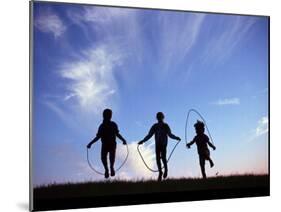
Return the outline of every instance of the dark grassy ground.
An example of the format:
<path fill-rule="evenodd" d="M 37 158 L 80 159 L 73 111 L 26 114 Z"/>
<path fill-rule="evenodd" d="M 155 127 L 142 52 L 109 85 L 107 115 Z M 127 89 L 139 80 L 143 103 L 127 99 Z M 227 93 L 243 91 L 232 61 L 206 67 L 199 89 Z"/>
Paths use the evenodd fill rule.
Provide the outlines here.
<path fill-rule="evenodd" d="M 112 180 L 108 181 L 78 183 L 57 184 L 53 184 L 41 186 L 34 188 L 34 195 L 35 199 L 44 199 L 65 198 L 63 199 L 72 198 L 88 198 L 100 196 L 115 195 L 141 194 L 165 192 L 198 191 L 211 190 L 236 189 L 236 190 L 248 188 L 269 188 L 269 175 L 237 175 L 235 176 L 222 176 L 205 179 L 184 178 L 180 179 L 170 179 L 159 182 L 154 180 L 136 181 L 116 181 Z"/>

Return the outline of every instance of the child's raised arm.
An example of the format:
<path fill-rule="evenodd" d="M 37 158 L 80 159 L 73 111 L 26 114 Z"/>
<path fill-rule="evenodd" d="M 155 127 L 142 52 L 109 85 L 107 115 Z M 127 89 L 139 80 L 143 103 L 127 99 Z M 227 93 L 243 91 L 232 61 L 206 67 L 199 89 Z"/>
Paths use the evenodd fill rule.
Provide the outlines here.
<path fill-rule="evenodd" d="M 98 134 L 87 146 L 87 148 L 91 148 L 91 145 L 100 139 L 100 137 Z"/>
<path fill-rule="evenodd" d="M 189 147 L 195 143 L 195 139 L 192 140 L 192 141 L 186 144 L 187 148 L 191 148 Z"/>
<path fill-rule="evenodd" d="M 172 133 L 170 128 L 167 124 L 167 130 L 168 128 L 167 132 L 168 131 L 167 133 L 170 138 L 180 141 L 181 140 L 180 137 L 176 136 L 173 134 Z"/>
<path fill-rule="evenodd" d="M 113 124 L 114 122 L 115 131 L 115 135 L 122 141 L 125 146 L 127 143 L 125 139 L 123 137 L 119 132 L 118 126 L 114 121 Z"/>
<path fill-rule="evenodd" d="M 126 141 L 119 132 L 118 132 L 116 136 L 122 141 L 125 146 L 127 143 Z"/>
<path fill-rule="evenodd" d="M 214 151 L 216 148 L 209 140 L 209 139 L 208 137 L 207 144 L 212 148 L 213 148 Z"/>
<path fill-rule="evenodd" d="M 101 138 L 102 130 L 102 128 L 100 124 L 96 137 L 87 145 L 87 148 L 91 148 L 91 145 L 96 142 Z"/>
<path fill-rule="evenodd" d="M 144 139 L 138 142 L 139 145 L 143 144 L 145 142 L 151 138 L 154 134 L 155 132 L 155 126 L 153 125 L 150 130 L 148 134 L 146 135 Z"/>

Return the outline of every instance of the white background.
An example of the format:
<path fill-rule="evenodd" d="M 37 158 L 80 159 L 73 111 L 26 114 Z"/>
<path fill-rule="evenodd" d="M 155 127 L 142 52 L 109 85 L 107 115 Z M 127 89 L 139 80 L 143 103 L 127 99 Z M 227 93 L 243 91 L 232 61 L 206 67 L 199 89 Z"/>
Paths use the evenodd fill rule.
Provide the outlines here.
<path fill-rule="evenodd" d="M 29 68 L 29 2 L 26 0 L 14 0 L 12 1 L 1 1 L 0 12 L 0 39 L 0 81 L 0 133 L 1 139 L 0 158 L 0 211 L 28 211 L 28 206 L 29 190 L 28 186 L 29 176 L 28 168 L 29 146 Z M 98 3 L 102 4 L 147 7 L 192 10 L 267 15 L 271 16 L 271 90 L 270 124 L 271 128 L 271 197 L 237 199 L 231 200 L 220 200 L 177 203 L 103 208 L 95 209 L 83 209 L 74 211 L 95 211 L 106 212 L 112 210 L 126 212 L 132 211 L 139 212 L 144 210 L 151 211 L 161 210 L 168 211 L 172 210 L 197 212 L 198 211 L 225 211 L 229 212 L 236 211 L 276 211 L 280 210 L 281 190 L 280 186 L 281 174 L 281 153 L 281 137 L 279 133 L 281 125 L 279 121 L 281 108 L 280 101 L 280 84 L 281 58 L 279 54 L 280 49 L 281 29 L 281 8 L 278 0 L 172 0 L 168 1 L 160 0 L 103 0 L 83 0 L 83 3 Z M 77 0 L 66 0 L 69 2 L 82 2 Z"/>

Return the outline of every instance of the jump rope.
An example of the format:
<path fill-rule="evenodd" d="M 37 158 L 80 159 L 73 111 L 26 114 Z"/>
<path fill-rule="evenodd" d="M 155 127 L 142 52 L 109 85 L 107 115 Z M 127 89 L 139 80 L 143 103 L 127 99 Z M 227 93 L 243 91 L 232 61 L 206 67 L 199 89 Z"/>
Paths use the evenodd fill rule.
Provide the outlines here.
<path fill-rule="evenodd" d="M 201 114 L 195 109 L 190 109 L 187 114 L 185 125 L 185 141 L 186 145 L 188 143 L 187 138 L 187 130 L 189 118 L 191 113 L 194 113 L 198 115 L 201 119 L 206 127 L 207 132 L 209 135 L 211 143 L 214 145 L 214 143 L 210 132 L 207 124 L 205 120 Z M 152 172 L 158 172 L 160 171 L 151 168 L 146 162 L 139 148 L 140 145 L 138 143 L 137 150 L 139 155 L 143 163 L 148 170 Z M 100 175 L 104 175 L 105 174 L 101 172 L 94 168 L 91 163 L 89 157 L 89 151 L 87 147 L 87 161 L 90 168 L 96 173 Z M 127 161 L 129 154 L 129 149 L 127 144 L 126 146 L 127 153 L 124 160 L 121 164 L 115 171 L 116 172 L 117 172 L 124 166 Z M 167 162 L 168 163 L 174 152 L 176 148 L 181 141 L 178 141 L 174 146 L 168 157 Z M 162 170 L 165 167 L 161 167 Z"/>
<path fill-rule="evenodd" d="M 92 165 L 89 158 L 89 151 L 87 147 L 87 161 L 90 168 L 95 172 L 100 175 L 104 175 L 105 174 L 101 172 L 94 168 L 94 166 L 92 166 Z M 128 145 L 124 145 L 126 146 L 127 153 L 126 156 L 124 160 L 121 164 L 115 171 L 116 172 L 118 172 L 125 164 L 128 158 L 129 154 L 129 152 Z"/>

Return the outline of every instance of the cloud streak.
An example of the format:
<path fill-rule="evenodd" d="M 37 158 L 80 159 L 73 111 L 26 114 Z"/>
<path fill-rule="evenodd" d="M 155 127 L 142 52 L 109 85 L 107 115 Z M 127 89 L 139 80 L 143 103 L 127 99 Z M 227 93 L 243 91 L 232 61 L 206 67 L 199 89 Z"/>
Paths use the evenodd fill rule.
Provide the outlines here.
<path fill-rule="evenodd" d="M 217 31 L 212 28 L 211 31 L 213 36 L 209 38 L 209 41 L 203 54 L 203 62 L 208 63 L 212 62 L 216 64 L 224 63 L 228 57 L 229 58 L 232 55 L 236 48 L 241 42 L 241 40 L 248 36 L 249 31 L 256 22 L 257 18 L 242 16 L 230 16 L 227 18 L 224 16 L 222 16 L 220 21 L 216 20 L 216 27 Z M 223 26 L 223 31 L 218 30 Z M 210 15 L 210 19 L 211 17 L 213 15 Z"/>
<path fill-rule="evenodd" d="M 224 99 L 220 99 L 210 104 L 221 106 L 230 105 L 240 105 L 240 99 L 238 98 L 226 98 Z"/>
<path fill-rule="evenodd" d="M 268 133 L 268 118 L 269 117 L 265 116 L 263 117 L 258 121 L 258 125 L 255 131 L 255 136 L 258 137 L 260 136 Z"/>
<path fill-rule="evenodd" d="M 85 36 L 89 38 L 89 35 L 93 33 L 101 39 L 112 45 L 122 47 L 130 60 L 129 60 L 135 67 L 151 61 L 152 59 L 154 64 L 159 66 L 158 72 L 164 77 L 176 71 L 178 66 L 185 60 L 196 44 L 206 15 L 205 14 L 165 12 L 160 12 L 155 15 L 136 9 L 132 9 L 100 7 L 84 7 L 82 11 L 69 12 L 69 16 L 73 23 L 78 24 L 83 31 Z M 144 32 L 146 25 L 150 25 L 154 26 L 150 29 L 151 37 L 148 37 Z M 145 48 L 153 47 L 149 53 L 144 54 Z M 150 18 L 149 22 L 145 19 L 147 14 Z"/>
<path fill-rule="evenodd" d="M 36 18 L 35 16 L 34 24 L 36 28 L 45 33 L 51 33 L 56 38 L 60 37 L 66 30 L 67 28 L 63 22 L 57 14 L 49 10 L 43 10 Z"/>
<path fill-rule="evenodd" d="M 131 60 L 135 58 L 135 63 L 142 61 L 142 51 L 143 47 L 142 38 L 142 32 L 140 28 L 139 19 L 139 15 L 138 10 L 134 9 L 119 8 L 101 7 L 85 6 L 80 10 L 76 11 L 68 10 L 68 16 L 74 24 L 76 24 L 81 27 L 84 35 L 90 42 L 95 42 L 96 38 L 98 37 L 100 41 L 106 42 L 113 46 L 117 46 L 121 48 L 126 50 L 122 53 L 125 53 L 131 56 Z M 95 39 L 92 38 L 94 33 Z"/>
<path fill-rule="evenodd" d="M 160 32 L 159 34 L 161 45 L 159 49 L 160 53 L 160 60 L 162 61 L 162 65 L 163 71 L 170 72 L 174 70 L 176 66 L 180 64 L 190 52 L 192 48 L 196 43 L 198 39 L 199 34 L 206 15 L 202 14 L 197 14 L 177 13 L 171 12 L 169 13 L 165 12 L 161 12 L 158 19 L 160 27 Z"/>
<path fill-rule="evenodd" d="M 114 70 L 117 66 L 121 64 L 120 54 L 116 53 L 109 47 L 105 45 L 100 45 L 100 46 L 91 48 L 82 53 L 80 59 L 76 61 L 68 63 L 64 63 L 60 72 L 60 76 L 66 80 L 66 86 L 65 84 L 66 93 L 63 99 L 67 104 L 72 103 L 79 108 L 83 112 L 92 112 L 96 113 L 100 112 L 103 108 L 108 106 L 111 104 L 111 100 L 117 92 L 117 85 L 116 81 L 114 77 Z"/>

